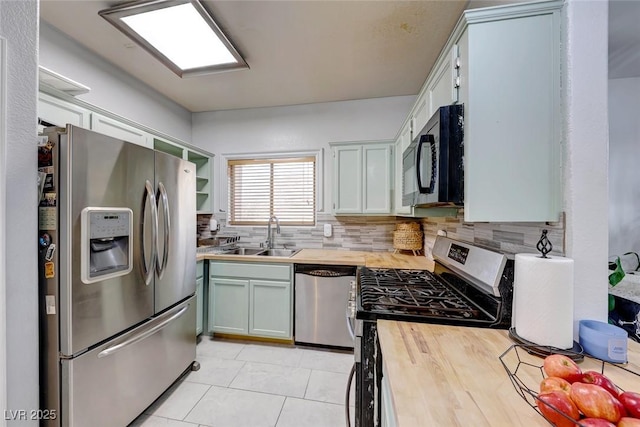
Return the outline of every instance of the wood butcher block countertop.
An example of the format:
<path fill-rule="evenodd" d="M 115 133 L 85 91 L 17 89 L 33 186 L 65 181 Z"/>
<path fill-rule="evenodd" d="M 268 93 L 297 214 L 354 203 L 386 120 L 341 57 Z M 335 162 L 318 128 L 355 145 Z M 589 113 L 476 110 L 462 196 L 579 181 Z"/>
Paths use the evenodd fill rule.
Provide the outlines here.
<path fill-rule="evenodd" d="M 507 351 L 503 359 L 510 371 L 514 372 L 518 360 L 506 331 L 501 330 L 378 320 L 378 332 L 384 365 L 398 427 L 455 426 L 475 427 L 506 426 L 550 426 L 547 422 L 517 393 L 499 357 Z M 518 376 L 529 388 L 536 390 L 542 378 L 540 370 L 534 366 L 542 366 L 543 358 L 529 355 L 520 348 L 521 360 L 531 363 L 533 367 L 524 365 L 518 371 Z M 607 363 L 603 370 L 618 386 L 625 390 L 640 391 L 639 377 Z M 640 374 L 640 344 L 628 340 L 628 363 L 624 367 Z M 587 357 L 580 364 L 582 370 L 601 370 L 602 363 Z"/>
<path fill-rule="evenodd" d="M 291 257 L 271 257 L 244 255 L 230 255 L 207 253 L 197 253 L 197 260 L 209 259 L 214 260 L 253 262 L 270 262 L 300 264 L 345 265 L 364 266 L 375 268 L 388 268 L 433 270 L 434 262 L 425 256 L 416 256 L 405 254 L 395 254 L 391 252 L 376 252 L 318 249 L 303 249 Z"/>

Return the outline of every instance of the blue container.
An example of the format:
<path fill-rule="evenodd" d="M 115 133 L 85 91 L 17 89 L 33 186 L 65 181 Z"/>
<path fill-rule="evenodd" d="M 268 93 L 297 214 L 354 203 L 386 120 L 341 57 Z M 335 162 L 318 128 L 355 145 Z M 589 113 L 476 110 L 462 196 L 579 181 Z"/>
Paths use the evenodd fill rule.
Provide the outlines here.
<path fill-rule="evenodd" d="M 627 347 L 628 333 L 622 328 L 607 323 L 594 320 L 581 320 L 579 323 L 579 341 L 585 352 L 594 357 L 606 361 L 616 363 L 627 363 Z"/>

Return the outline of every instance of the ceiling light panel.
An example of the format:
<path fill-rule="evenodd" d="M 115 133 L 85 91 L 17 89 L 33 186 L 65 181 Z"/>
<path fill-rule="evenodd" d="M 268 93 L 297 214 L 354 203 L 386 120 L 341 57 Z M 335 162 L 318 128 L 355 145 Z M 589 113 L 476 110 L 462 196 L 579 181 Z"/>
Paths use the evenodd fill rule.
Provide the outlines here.
<path fill-rule="evenodd" d="M 181 77 L 238 69 L 247 69 L 248 65 L 222 32 L 208 12 L 198 0 L 161 0 L 129 3 L 99 12 L 100 15 L 148 51 Z"/>

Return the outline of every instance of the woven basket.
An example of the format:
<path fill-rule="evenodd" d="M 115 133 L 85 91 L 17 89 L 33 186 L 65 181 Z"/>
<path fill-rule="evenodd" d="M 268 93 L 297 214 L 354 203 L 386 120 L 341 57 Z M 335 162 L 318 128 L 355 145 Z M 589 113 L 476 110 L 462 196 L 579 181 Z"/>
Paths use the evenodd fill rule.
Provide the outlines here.
<path fill-rule="evenodd" d="M 409 223 L 398 223 L 396 226 L 396 230 L 401 231 L 420 231 L 421 227 L 420 223 L 416 222 L 411 222 Z"/>
<path fill-rule="evenodd" d="M 406 250 L 420 250 L 423 245 L 423 232 L 419 231 L 414 231 L 398 230 L 393 232 L 393 246 L 395 249 Z"/>

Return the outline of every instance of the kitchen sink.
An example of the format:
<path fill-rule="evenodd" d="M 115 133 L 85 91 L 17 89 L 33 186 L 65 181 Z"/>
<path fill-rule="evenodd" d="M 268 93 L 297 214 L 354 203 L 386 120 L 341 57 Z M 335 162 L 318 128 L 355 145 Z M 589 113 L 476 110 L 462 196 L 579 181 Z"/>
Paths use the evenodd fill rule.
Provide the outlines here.
<path fill-rule="evenodd" d="M 255 255 L 259 254 L 264 251 L 266 250 L 262 248 L 247 248 L 241 247 L 239 248 L 235 248 L 231 250 L 223 252 L 224 255 Z"/>
<path fill-rule="evenodd" d="M 261 252 L 257 253 L 257 255 L 262 256 L 273 256 L 286 257 L 290 257 L 294 255 L 301 250 L 299 249 L 266 249 Z"/>
<path fill-rule="evenodd" d="M 294 255 L 302 249 L 291 249 L 277 248 L 273 249 L 255 248 L 251 248 L 239 247 L 237 248 L 229 249 L 224 251 L 219 254 L 224 255 L 243 255 L 247 256 L 250 255 L 267 256 L 290 257 Z"/>

